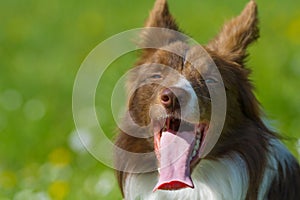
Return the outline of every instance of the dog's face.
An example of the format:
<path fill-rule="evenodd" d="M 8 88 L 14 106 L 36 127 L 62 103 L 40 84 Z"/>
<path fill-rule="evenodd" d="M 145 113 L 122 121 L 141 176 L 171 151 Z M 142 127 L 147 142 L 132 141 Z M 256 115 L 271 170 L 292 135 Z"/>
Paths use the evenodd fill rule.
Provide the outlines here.
<path fill-rule="evenodd" d="M 147 127 L 147 133 L 151 139 L 143 141 L 146 143 L 144 149 L 155 150 L 160 175 L 158 185 L 153 189 L 178 189 L 186 187 L 193 187 L 193 183 L 190 177 L 191 171 L 200 161 L 205 150 L 210 127 L 216 122 L 211 122 L 212 92 L 217 98 L 221 87 L 226 91 L 226 102 L 227 112 L 224 127 L 220 139 L 221 143 L 217 143 L 213 149 L 206 157 L 212 157 L 220 155 L 226 151 L 223 147 L 230 145 L 232 138 L 231 130 L 239 126 L 248 119 L 256 119 L 260 115 L 256 100 L 251 90 L 251 85 L 248 80 L 249 71 L 245 67 L 246 50 L 247 46 L 258 38 L 257 17 L 256 4 L 252 1 L 248 4 L 242 13 L 225 25 L 217 37 L 205 46 L 189 46 L 183 37 L 179 36 L 173 31 L 178 31 L 178 27 L 169 12 L 166 2 L 162 0 L 158 0 L 155 5 L 146 24 L 146 27 L 157 27 L 171 29 L 172 31 L 163 31 L 159 32 L 147 31 L 143 32 L 141 44 L 150 46 L 152 42 L 160 44 L 158 49 L 144 49 L 136 67 L 132 71 L 128 80 L 129 97 L 128 101 L 129 113 L 134 122 L 142 127 Z"/>

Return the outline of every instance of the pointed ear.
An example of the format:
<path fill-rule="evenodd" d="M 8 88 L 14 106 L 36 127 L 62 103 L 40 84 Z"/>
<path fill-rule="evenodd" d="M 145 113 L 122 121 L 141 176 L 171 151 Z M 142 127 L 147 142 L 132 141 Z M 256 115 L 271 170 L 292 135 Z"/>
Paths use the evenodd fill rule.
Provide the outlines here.
<path fill-rule="evenodd" d="M 175 41 L 179 40 L 183 41 L 184 39 L 180 34 L 176 34 L 177 31 L 179 31 L 178 25 L 176 23 L 173 17 L 169 11 L 168 5 L 166 1 L 167 0 L 156 0 L 156 1 L 152 10 L 145 24 L 145 28 L 142 32 L 141 35 L 141 39 L 140 46 L 144 46 L 149 47 L 151 46 L 156 47 L 160 47 L 168 44 Z M 150 27 L 165 28 L 163 29 L 151 29 Z"/>
<path fill-rule="evenodd" d="M 171 29 L 177 31 L 178 31 L 178 27 L 172 15 L 170 14 L 167 2 L 165 1 L 167 0 L 156 0 L 156 1 L 147 21 L 146 22 L 145 27 L 158 27 Z"/>
<path fill-rule="evenodd" d="M 240 15 L 230 21 L 224 25 L 221 31 L 206 47 L 211 50 L 215 52 L 219 55 L 230 61 L 234 62 L 240 65 L 244 65 L 244 61 L 247 56 L 247 49 L 248 45 L 255 41 L 259 38 L 259 34 L 257 14 L 257 6 L 255 2 L 251 0 L 246 6 Z"/>

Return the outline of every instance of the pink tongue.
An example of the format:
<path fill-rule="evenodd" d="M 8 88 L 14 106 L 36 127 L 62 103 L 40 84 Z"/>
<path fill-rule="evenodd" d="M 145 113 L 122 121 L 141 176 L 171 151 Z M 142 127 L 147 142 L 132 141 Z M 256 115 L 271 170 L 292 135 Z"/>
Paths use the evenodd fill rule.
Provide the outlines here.
<path fill-rule="evenodd" d="M 192 150 L 191 147 L 194 147 L 194 142 L 195 136 L 194 132 L 179 132 L 176 134 L 169 132 L 163 132 L 160 141 L 160 150 L 159 148 L 160 156 L 160 173 L 158 184 L 154 187 L 154 191 L 158 189 L 167 190 L 174 190 L 183 188 L 188 187 L 194 188 L 194 186 L 190 176 L 190 163 L 189 158 Z"/>

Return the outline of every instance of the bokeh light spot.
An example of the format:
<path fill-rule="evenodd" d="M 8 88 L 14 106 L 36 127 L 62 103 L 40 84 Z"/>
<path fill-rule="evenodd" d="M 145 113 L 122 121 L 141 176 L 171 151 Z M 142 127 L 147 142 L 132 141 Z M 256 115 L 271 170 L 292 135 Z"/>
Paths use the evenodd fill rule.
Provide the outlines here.
<path fill-rule="evenodd" d="M 16 90 L 10 89 L 6 89 L 0 96 L 0 103 L 4 109 L 8 110 L 9 111 L 16 110 L 21 107 L 22 101 L 22 95 Z"/>
<path fill-rule="evenodd" d="M 51 197 L 55 200 L 61 200 L 65 199 L 67 195 L 69 192 L 69 183 L 68 183 L 64 181 L 56 181 L 52 183 L 49 187 L 48 191 Z"/>
<path fill-rule="evenodd" d="M 32 100 L 27 101 L 24 107 L 24 113 L 27 119 L 34 121 L 41 119 L 45 114 L 45 107 L 43 102 L 41 101 L 36 99 L 32 99 Z"/>
<path fill-rule="evenodd" d="M 50 163 L 56 166 L 64 166 L 68 165 L 71 161 L 71 154 L 69 150 L 63 147 L 62 147 L 54 149 L 51 153 L 50 152 L 49 159 Z"/>
<path fill-rule="evenodd" d="M 70 147 L 74 152 L 81 153 L 87 152 L 85 145 L 87 146 L 91 146 L 92 141 L 92 137 L 87 131 L 81 130 L 75 130 L 70 134 L 69 139 L 69 145 Z M 80 132 L 79 134 L 77 133 Z"/>
<path fill-rule="evenodd" d="M 92 195 L 103 196 L 103 197 L 109 195 L 112 191 L 116 182 L 115 179 L 114 174 L 110 171 L 104 171 L 98 176 L 92 175 L 88 177 L 87 178 L 84 183 L 84 188 L 88 193 Z"/>
<path fill-rule="evenodd" d="M 24 189 L 26 190 L 22 190 L 15 194 L 14 198 L 12 199 L 15 200 L 50 200 L 50 198 L 48 194 L 44 192 L 36 192 L 29 189 Z"/>
<path fill-rule="evenodd" d="M 106 171 L 104 171 L 100 176 L 98 181 L 97 182 L 95 186 L 96 193 L 100 195 L 105 196 L 109 194 L 112 190 L 115 183 L 115 178 L 112 172 Z"/>
<path fill-rule="evenodd" d="M 300 44 L 300 36 L 299 38 L 300 32 L 300 17 L 296 17 L 298 18 L 293 19 L 288 26 L 286 32 L 287 38 L 290 39 L 291 42 L 295 43 Z"/>
<path fill-rule="evenodd" d="M 0 188 L 10 189 L 16 186 L 17 181 L 16 174 L 12 171 L 4 171 L 0 173 Z"/>

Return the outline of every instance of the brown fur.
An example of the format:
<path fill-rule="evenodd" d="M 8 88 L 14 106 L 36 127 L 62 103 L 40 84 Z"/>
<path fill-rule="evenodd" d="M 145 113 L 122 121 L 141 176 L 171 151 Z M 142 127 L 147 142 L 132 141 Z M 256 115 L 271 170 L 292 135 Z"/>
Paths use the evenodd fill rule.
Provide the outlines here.
<path fill-rule="evenodd" d="M 264 124 L 261 119 L 262 113 L 258 102 L 253 93 L 253 87 L 249 79 L 250 70 L 246 68 L 245 58 L 247 57 L 247 47 L 259 37 L 259 33 L 257 15 L 257 7 L 255 1 L 250 1 L 239 16 L 226 23 L 218 35 L 204 47 L 216 64 L 222 76 L 226 90 L 227 100 L 227 114 L 224 128 L 218 142 L 206 158 L 207 159 L 214 159 L 219 158 L 232 152 L 239 152 L 247 163 L 249 174 L 249 186 L 246 199 L 257 199 L 258 190 L 267 164 L 267 147 L 268 139 L 277 137 L 276 134 L 269 130 Z M 210 103 L 205 97 L 210 97 L 207 88 L 203 82 L 201 74 L 192 71 L 189 62 L 184 65 L 183 59 L 179 56 L 163 50 L 149 49 L 144 49 L 136 66 L 149 63 L 158 63 L 173 67 L 177 71 L 185 76 L 191 83 L 199 99 L 199 106 L 207 108 L 205 113 L 201 113 L 201 116 L 209 120 L 210 118 Z M 144 126 L 150 124 L 150 119 L 148 115 L 150 105 L 157 100 L 157 96 L 163 87 L 157 84 L 151 84 L 140 87 L 130 98 L 128 106 L 129 106 L 130 115 L 137 124 Z M 293 158 L 293 163 L 286 163 L 292 167 L 285 169 L 281 168 L 278 175 L 279 179 L 283 174 L 287 174 L 286 180 L 279 181 L 274 179 L 269 194 L 269 199 L 297 199 L 300 195 L 300 171 L 298 163 Z M 141 36 L 141 46 L 152 42 L 163 43 L 168 48 L 176 48 L 186 52 L 187 56 L 198 58 L 202 55 L 194 55 L 195 48 L 189 47 L 185 44 L 185 38 L 169 32 L 162 34 L 158 37 L 151 32 L 144 31 Z M 161 27 L 178 31 L 179 29 L 174 19 L 169 12 L 168 7 L 165 0 L 157 0 L 149 18 L 146 23 L 146 27 Z M 116 145 L 121 148 L 131 152 L 141 153 L 153 151 L 153 138 L 145 139 L 138 138 L 128 135 L 121 131 L 116 140 Z M 126 168 L 146 168 L 150 166 L 156 165 L 156 157 L 146 158 L 143 161 L 137 160 L 133 157 L 122 160 L 123 155 L 116 155 L 116 165 Z M 137 66 L 129 79 L 128 87 L 131 88 L 142 83 L 146 76 L 152 73 L 151 69 L 146 70 Z M 123 190 L 123 182 L 126 178 L 126 173 L 121 171 L 117 171 L 118 180 L 121 190 Z M 208 73 L 204 67 L 200 73 Z M 146 134 L 152 135 L 151 129 Z"/>

